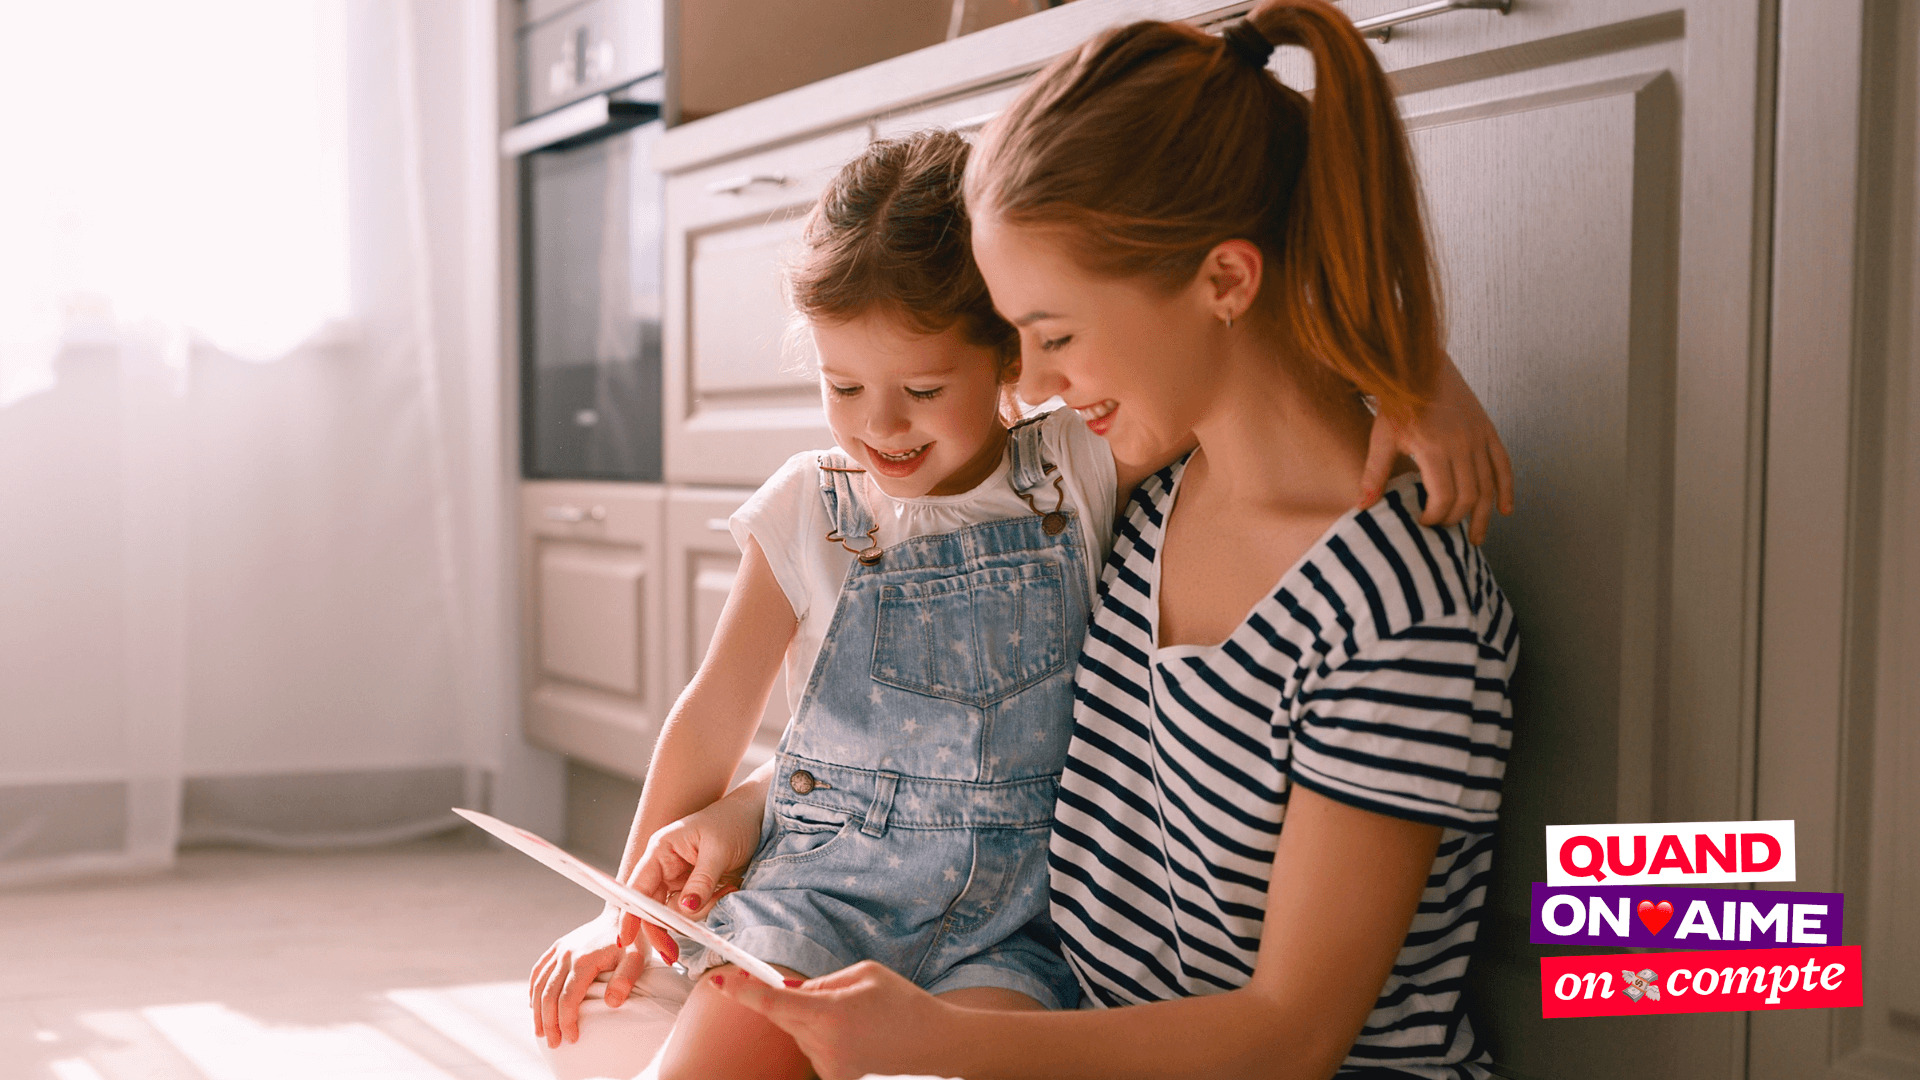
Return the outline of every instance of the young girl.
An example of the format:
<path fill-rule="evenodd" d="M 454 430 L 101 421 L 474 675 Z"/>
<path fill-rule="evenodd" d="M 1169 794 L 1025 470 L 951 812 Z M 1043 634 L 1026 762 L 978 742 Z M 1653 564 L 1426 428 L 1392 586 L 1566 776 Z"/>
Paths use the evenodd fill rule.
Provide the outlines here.
<path fill-rule="evenodd" d="M 744 561 L 706 660 L 661 733 L 623 869 L 636 884 L 696 912 L 710 905 L 709 925 L 798 978 L 816 977 L 871 958 L 951 1004 L 1013 1010 L 1072 1007 L 1079 989 L 1057 949 L 1047 910 L 1046 847 L 1072 719 L 1073 677 L 1119 492 L 1131 489 L 1146 468 L 1121 465 L 1072 409 L 1007 425 L 1002 391 L 1017 372 L 1017 332 L 995 314 L 972 257 L 960 189 L 968 148 L 958 135 L 937 132 L 875 145 L 834 179 L 809 220 L 790 292 L 813 337 L 828 420 L 839 449 L 794 457 L 731 519 Z M 714 972 L 693 991 L 658 1062 L 661 1076 L 808 1076 L 812 1068 L 787 1035 L 714 990 L 733 970 L 689 955 L 689 973 Z M 613 969 L 606 1002 L 617 1006 L 643 964 L 607 917 L 561 939 L 535 969 L 536 1029 L 557 1045 L 593 978 Z M 744 785 L 718 804 L 783 661 L 794 715 L 766 784 Z M 1461 412 L 1418 448 L 1483 447 L 1489 430 L 1462 385 Z M 713 902 L 715 872 L 746 861 L 726 822 L 761 841 L 739 889 Z M 1189 432 L 1170 428 L 1132 446 L 1141 461 L 1156 465 L 1191 446 Z M 651 836 L 647 860 L 636 870 L 636 850 Z"/>

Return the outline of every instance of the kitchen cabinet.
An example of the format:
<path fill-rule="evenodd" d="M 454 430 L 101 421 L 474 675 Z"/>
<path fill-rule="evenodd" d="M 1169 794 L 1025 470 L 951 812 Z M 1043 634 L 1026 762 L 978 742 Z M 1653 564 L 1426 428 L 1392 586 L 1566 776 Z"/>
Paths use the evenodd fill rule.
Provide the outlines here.
<path fill-rule="evenodd" d="M 1564 822 L 1729 820 L 1749 816 L 1750 765 L 1730 750 L 1742 740 L 1748 592 L 1743 561 L 1756 516 L 1744 481 L 1761 466 L 1750 447 L 1756 208 L 1764 197 L 1754 179 L 1759 10 L 1735 5 L 1606 3 L 1515 8 L 1509 16 L 1469 11 L 1408 25 L 1377 50 L 1396 76 L 1450 308 L 1449 349 L 1498 424 L 1515 464 L 1518 508 L 1486 545 L 1494 570 L 1521 618 L 1522 649 L 1513 687 L 1515 724 L 1488 906 L 1471 976 L 1482 1031 L 1503 1064 L 1522 1074 L 1560 1077 L 1725 1075 L 1744 1059 L 1744 1023 L 1731 1013 L 1675 1016 L 1653 1029 L 1627 1019 L 1544 1025 L 1538 1019 L 1539 947 L 1528 943 L 1529 882 L 1545 879 L 1543 825 Z"/>
<path fill-rule="evenodd" d="M 664 338 L 665 477 L 675 483 L 757 485 L 794 452 L 831 445 L 815 381 L 806 372 L 805 338 L 796 337 L 779 270 L 794 253 L 803 218 L 829 177 L 866 145 L 868 129 L 862 126 L 674 175 L 668 179 Z"/>
<path fill-rule="evenodd" d="M 875 118 L 872 124 L 874 138 L 891 138 L 930 128 L 947 128 L 974 135 L 1018 96 L 1025 79 L 1015 79 L 984 89 L 978 89 L 934 102 L 917 104 L 907 108 L 889 112 Z"/>
<path fill-rule="evenodd" d="M 941 41 L 948 33 L 954 6 L 949 0 L 672 0 L 667 5 L 675 32 L 675 63 L 668 68 L 677 109 L 674 121 L 692 120 Z"/>
<path fill-rule="evenodd" d="M 741 556 L 725 523 L 752 490 L 611 483 L 540 482 L 522 485 L 522 600 L 527 732 L 535 741 L 616 774 L 642 780 L 662 722 L 704 658 L 737 571 Z M 777 679 L 737 779 L 771 756 L 785 728 L 788 714 L 784 679 Z"/>
<path fill-rule="evenodd" d="M 523 483 L 521 513 L 523 684 L 526 689 L 525 730 L 533 740 L 614 772 L 636 777 L 643 775 L 669 699 L 665 684 L 663 562 L 661 552 L 665 491 L 657 485 L 574 482 Z"/>
<path fill-rule="evenodd" d="M 674 695 L 692 678 L 704 658 L 740 565 L 741 555 L 728 528 L 727 519 L 752 492 L 738 489 L 673 489 L 666 505 L 664 540 L 667 589 L 667 664 Z M 735 778 L 743 777 L 773 754 L 789 720 L 785 678 L 777 677 L 759 721 L 753 741 Z"/>

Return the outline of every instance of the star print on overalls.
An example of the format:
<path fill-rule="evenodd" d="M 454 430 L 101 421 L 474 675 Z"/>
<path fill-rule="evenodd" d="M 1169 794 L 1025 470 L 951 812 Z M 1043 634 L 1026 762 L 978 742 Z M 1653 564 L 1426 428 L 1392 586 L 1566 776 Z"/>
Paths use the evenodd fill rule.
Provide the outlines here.
<path fill-rule="evenodd" d="M 1073 1008 L 1078 986 L 1064 959 L 1049 950 L 1025 947 L 1024 929 L 1047 914 L 1045 852 L 1072 719 L 1073 671 L 1089 604 L 1087 555 L 1077 529 L 1047 530 L 1043 507 L 1031 515 L 967 522 L 947 532 L 902 538 L 874 560 L 850 559 L 816 662 L 775 755 L 782 782 L 770 794 L 760 847 L 743 888 L 716 904 L 708 928 L 752 942 L 755 955 L 815 975 L 865 957 L 927 988 L 962 970 L 972 984 L 1037 992 L 1050 1007 Z M 851 467 L 830 451 L 819 458 L 822 510 L 851 550 L 879 534 Z M 1038 484 L 1046 464 L 1039 426 L 1028 426 L 1009 440 L 1007 483 L 1016 492 Z"/>

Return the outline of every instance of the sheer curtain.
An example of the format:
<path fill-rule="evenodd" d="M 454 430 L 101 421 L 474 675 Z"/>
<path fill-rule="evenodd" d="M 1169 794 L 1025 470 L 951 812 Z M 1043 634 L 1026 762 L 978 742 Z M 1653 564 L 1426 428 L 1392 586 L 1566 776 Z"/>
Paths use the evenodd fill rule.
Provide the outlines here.
<path fill-rule="evenodd" d="M 519 742 L 513 690 L 494 249 L 493 3 L 361 0 L 212 0 L 176 5 L 90 0 L 27 6 L 0 45 L 0 139 L 13 150 L 0 187 L 0 882 L 167 863 L 182 840 L 310 846 L 381 842 L 448 827 L 450 804 L 488 804 L 550 830 L 558 813 L 558 763 Z M 81 78 L 64 43 L 86 42 L 88 68 L 111 77 Z"/>

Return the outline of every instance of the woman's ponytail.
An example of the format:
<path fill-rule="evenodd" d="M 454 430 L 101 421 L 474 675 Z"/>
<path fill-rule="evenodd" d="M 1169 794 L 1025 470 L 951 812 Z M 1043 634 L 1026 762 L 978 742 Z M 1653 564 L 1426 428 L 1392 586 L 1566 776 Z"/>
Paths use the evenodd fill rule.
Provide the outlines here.
<path fill-rule="evenodd" d="M 1410 411 L 1425 399 L 1442 354 L 1439 292 L 1422 222 L 1419 189 L 1391 88 L 1370 47 L 1345 16 L 1324 0 L 1266 0 L 1246 17 L 1272 44 L 1302 46 L 1313 56 L 1316 78 L 1308 124 L 1306 154 L 1293 190 L 1281 260 L 1280 308 L 1287 328 L 1300 345 L 1394 412 Z"/>
<path fill-rule="evenodd" d="M 1410 155 L 1388 83 L 1369 46 L 1344 15 L 1324 0 L 1266 0 L 1223 38 L 1179 23 L 1141 22 L 1111 30 L 1048 67 L 988 130 L 968 172 L 967 199 L 980 213 L 1060 231 L 1082 263 L 1100 272 L 1156 278 L 1175 288 L 1191 280 L 1208 251 L 1224 240 L 1243 237 L 1261 246 L 1270 268 L 1262 299 L 1276 315 L 1290 352 L 1317 361 L 1394 413 L 1411 413 L 1427 399 L 1441 355 L 1440 305 Z M 1268 44 L 1302 46 L 1312 54 L 1318 75 L 1312 101 L 1282 84 L 1263 66 Z"/>

